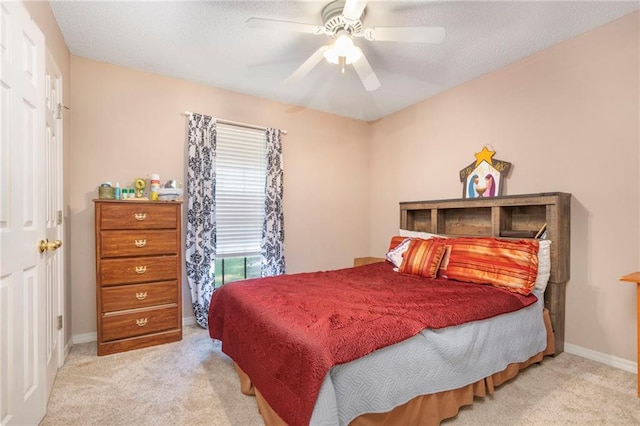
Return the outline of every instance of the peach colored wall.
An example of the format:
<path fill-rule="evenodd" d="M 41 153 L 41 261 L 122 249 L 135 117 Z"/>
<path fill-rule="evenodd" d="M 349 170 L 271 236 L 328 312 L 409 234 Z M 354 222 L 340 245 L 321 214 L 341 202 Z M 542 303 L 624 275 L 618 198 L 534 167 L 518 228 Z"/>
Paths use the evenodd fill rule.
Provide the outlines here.
<path fill-rule="evenodd" d="M 46 48 L 59 68 L 63 80 L 62 84 L 63 90 L 63 104 L 66 104 L 70 96 L 71 81 L 70 76 L 70 53 L 56 21 L 48 1 L 29 1 L 23 3 L 33 20 L 45 36 L 45 42 Z M 64 227 L 63 248 L 65 256 L 65 290 L 66 296 L 64 317 L 65 321 L 65 343 L 71 338 L 71 293 L 70 276 L 71 272 L 70 241 L 70 230 L 68 212 L 68 208 L 70 188 L 70 170 L 68 166 L 70 159 L 70 152 L 71 146 L 69 114 L 65 114 L 63 124 L 63 157 L 64 217 L 63 221 Z"/>
<path fill-rule="evenodd" d="M 368 139 L 369 125 L 363 122 L 243 95 L 186 81 L 133 70 L 72 56 L 71 64 L 73 83 L 71 100 L 73 148 L 71 197 L 73 335 L 95 331 L 95 279 L 93 199 L 99 183 L 108 180 L 125 185 L 130 184 L 133 178 L 155 172 L 165 179 L 176 177 L 184 181 L 186 118 L 181 113 L 186 110 L 237 121 L 276 127 L 289 131 L 282 141 L 285 172 L 285 223 L 287 272 L 297 272 L 350 266 L 354 257 L 367 254 L 369 249 L 368 232 Z M 184 314 L 193 316 L 186 279 L 183 288 Z"/>
<path fill-rule="evenodd" d="M 390 236 L 398 230 L 398 201 L 459 198 L 463 192 L 457 172 L 474 159 L 473 154 L 489 143 L 497 153 L 496 158 L 511 162 L 514 166 L 505 186 L 507 195 L 554 191 L 572 193 L 571 279 L 567 288 L 566 339 L 568 343 L 631 361 L 636 361 L 636 316 L 635 287 L 618 282 L 619 276 L 638 269 L 640 256 L 639 185 L 639 14 L 635 13 L 382 119 L 372 125 L 371 167 L 371 232 L 371 255 L 383 255 Z"/>

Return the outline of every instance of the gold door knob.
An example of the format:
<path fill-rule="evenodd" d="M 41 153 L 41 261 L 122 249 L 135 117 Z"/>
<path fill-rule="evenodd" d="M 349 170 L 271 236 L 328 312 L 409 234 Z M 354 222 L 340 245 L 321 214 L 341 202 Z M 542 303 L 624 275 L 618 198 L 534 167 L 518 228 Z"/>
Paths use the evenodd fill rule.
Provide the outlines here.
<path fill-rule="evenodd" d="M 62 242 L 60 240 L 50 241 L 46 239 L 44 240 L 39 241 L 38 245 L 38 249 L 39 253 L 42 253 L 46 251 L 54 251 L 61 247 L 62 246 Z"/>

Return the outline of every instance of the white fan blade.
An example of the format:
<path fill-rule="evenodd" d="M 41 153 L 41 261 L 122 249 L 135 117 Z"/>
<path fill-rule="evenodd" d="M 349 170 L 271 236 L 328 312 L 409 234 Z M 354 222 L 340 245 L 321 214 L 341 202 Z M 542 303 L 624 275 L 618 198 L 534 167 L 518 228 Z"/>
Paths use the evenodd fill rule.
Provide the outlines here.
<path fill-rule="evenodd" d="M 274 30 L 283 30 L 303 33 L 307 33 L 319 35 L 324 33 L 324 28 L 320 26 L 309 24 L 262 18 L 250 18 L 244 23 L 250 28 L 254 28 Z"/>
<path fill-rule="evenodd" d="M 362 82 L 364 86 L 367 91 L 373 91 L 379 88 L 381 85 L 371 66 L 363 53 L 362 55 L 358 60 L 353 63 L 355 70 Z"/>
<path fill-rule="evenodd" d="M 433 43 L 440 43 L 444 40 L 445 34 L 445 29 L 441 27 L 374 27 L 365 29 L 365 38 L 372 41 L 387 41 L 410 42 Z"/>
<path fill-rule="evenodd" d="M 367 1 L 363 0 L 346 0 L 344 8 L 342 13 L 344 17 L 350 20 L 359 20 L 366 6 Z"/>
<path fill-rule="evenodd" d="M 293 83 L 298 81 L 305 77 L 312 69 L 322 61 L 324 52 L 330 47 L 325 45 L 318 49 L 298 68 L 288 77 L 285 83 Z"/>

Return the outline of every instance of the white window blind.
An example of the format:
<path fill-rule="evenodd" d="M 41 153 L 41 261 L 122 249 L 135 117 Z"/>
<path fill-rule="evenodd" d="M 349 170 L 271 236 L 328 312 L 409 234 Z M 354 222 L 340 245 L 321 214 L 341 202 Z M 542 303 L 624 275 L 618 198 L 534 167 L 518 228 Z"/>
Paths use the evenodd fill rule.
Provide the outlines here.
<path fill-rule="evenodd" d="M 265 203 L 266 155 L 266 136 L 264 131 L 217 123 L 216 169 L 216 211 L 217 233 L 217 257 L 245 256 L 259 254 L 261 250 L 261 242 Z"/>

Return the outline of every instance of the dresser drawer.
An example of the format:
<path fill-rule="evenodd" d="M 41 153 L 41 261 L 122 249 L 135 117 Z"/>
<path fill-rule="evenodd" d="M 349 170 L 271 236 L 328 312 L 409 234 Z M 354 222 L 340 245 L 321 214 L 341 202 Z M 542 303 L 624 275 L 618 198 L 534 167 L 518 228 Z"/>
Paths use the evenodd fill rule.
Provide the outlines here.
<path fill-rule="evenodd" d="M 177 307 L 170 306 L 152 309 L 142 309 L 125 313 L 111 314 L 105 314 L 102 318 L 102 341 L 109 341 L 148 334 L 172 329 L 176 329 L 180 327 Z"/>
<path fill-rule="evenodd" d="M 102 231 L 100 240 L 101 242 L 100 248 L 102 257 L 113 257 L 136 256 L 167 254 L 173 254 L 178 252 L 178 235 L 176 230 L 154 231 Z"/>
<path fill-rule="evenodd" d="M 172 204 L 136 204 L 139 202 L 131 201 L 129 205 L 104 203 L 101 207 L 99 228 L 103 230 L 118 229 L 149 229 L 176 228 L 179 216 L 178 211 L 180 205 Z"/>
<path fill-rule="evenodd" d="M 100 280 L 102 286 L 110 286 L 119 284 L 134 283 L 142 283 L 146 282 L 178 279 L 177 255 L 171 255 L 167 256 L 141 257 L 100 259 Z"/>
<path fill-rule="evenodd" d="M 177 299 L 178 286 L 176 281 L 165 281 L 155 283 L 118 286 L 102 288 L 102 312 L 109 312 L 121 310 L 134 309 L 152 306 L 175 303 Z"/>

